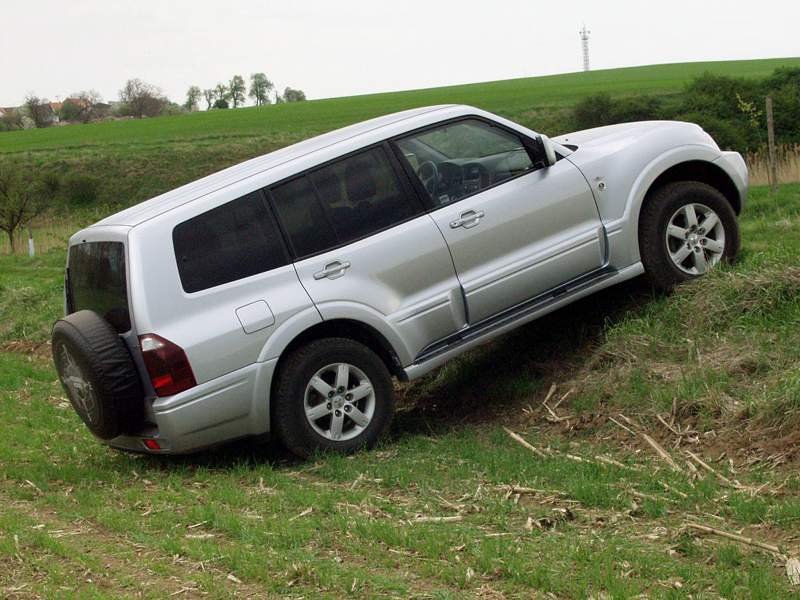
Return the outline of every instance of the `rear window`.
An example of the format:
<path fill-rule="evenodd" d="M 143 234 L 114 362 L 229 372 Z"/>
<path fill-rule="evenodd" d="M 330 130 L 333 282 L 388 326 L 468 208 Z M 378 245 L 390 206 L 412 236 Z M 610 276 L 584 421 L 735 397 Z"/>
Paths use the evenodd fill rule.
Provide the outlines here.
<path fill-rule="evenodd" d="M 185 292 L 192 293 L 261 273 L 288 264 L 287 258 L 279 232 L 262 198 L 261 192 L 255 192 L 199 215 L 176 226 L 173 232 L 173 240 L 181 282 Z"/>
<path fill-rule="evenodd" d="M 89 242 L 71 247 L 69 253 L 67 278 L 68 310 L 74 312 L 85 309 L 94 311 L 111 324 L 117 332 L 123 333 L 131 329 L 128 302 L 124 243 L 119 242 Z"/>

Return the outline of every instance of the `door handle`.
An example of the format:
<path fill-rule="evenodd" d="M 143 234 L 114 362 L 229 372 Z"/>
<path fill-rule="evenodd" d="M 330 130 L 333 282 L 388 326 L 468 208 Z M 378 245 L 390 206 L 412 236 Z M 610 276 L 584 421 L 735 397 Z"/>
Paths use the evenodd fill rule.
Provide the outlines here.
<path fill-rule="evenodd" d="M 344 276 L 346 270 L 351 267 L 351 263 L 348 261 L 339 261 L 337 260 L 327 264 L 322 270 L 313 274 L 313 278 L 316 280 L 320 280 L 324 278 L 335 279 Z"/>
<path fill-rule="evenodd" d="M 468 229 L 479 224 L 480 221 L 485 215 L 484 211 L 478 210 L 479 211 L 469 210 L 460 215 L 459 219 L 450 222 L 450 228 L 455 229 L 461 227 Z"/>

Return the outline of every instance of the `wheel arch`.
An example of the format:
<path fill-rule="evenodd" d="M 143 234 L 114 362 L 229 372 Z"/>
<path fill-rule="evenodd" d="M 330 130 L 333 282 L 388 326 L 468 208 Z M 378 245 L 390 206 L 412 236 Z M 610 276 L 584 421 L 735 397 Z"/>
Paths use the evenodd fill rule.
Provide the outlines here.
<path fill-rule="evenodd" d="M 741 200 L 738 189 L 729 175 L 720 167 L 713 162 L 702 160 L 689 160 L 675 164 L 663 171 L 651 184 L 645 193 L 643 204 L 649 201 L 656 191 L 668 184 L 680 181 L 695 181 L 707 184 L 721 192 L 731 205 L 735 213 L 739 215 L 742 208 Z M 639 210 L 639 218 L 643 211 Z"/>
<path fill-rule="evenodd" d="M 624 226 L 627 230 L 621 248 L 627 248 L 616 258 L 622 261 L 635 262 L 641 259 L 639 238 L 640 220 L 644 207 L 652 198 L 656 191 L 671 183 L 679 181 L 696 181 L 710 185 L 721 192 L 731 205 L 736 215 L 740 214 L 743 200 L 735 183 L 730 174 L 721 166 L 714 162 L 721 157 L 719 152 L 704 146 L 678 147 L 658 156 L 643 169 L 633 184 L 627 197 L 624 217 L 610 226 L 612 230 L 616 227 Z"/>
<path fill-rule="evenodd" d="M 373 327 L 363 322 L 351 319 L 339 318 L 323 321 L 309 327 L 294 337 L 290 343 L 283 349 L 276 365 L 276 374 L 279 372 L 287 357 L 296 349 L 315 340 L 331 337 L 347 338 L 365 345 L 377 355 L 384 363 L 391 374 L 402 379 L 404 375 L 400 360 L 392 346 L 383 334 Z M 277 376 L 273 378 L 272 388 L 274 388 Z"/>

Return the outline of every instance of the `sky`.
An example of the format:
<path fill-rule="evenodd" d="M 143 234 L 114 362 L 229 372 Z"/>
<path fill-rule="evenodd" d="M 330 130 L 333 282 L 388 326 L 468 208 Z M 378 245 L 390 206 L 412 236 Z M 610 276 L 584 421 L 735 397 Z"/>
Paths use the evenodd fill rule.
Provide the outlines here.
<path fill-rule="evenodd" d="M 182 102 L 190 84 L 207 89 L 236 75 L 263 71 L 281 89 L 287 86 L 304 90 L 311 99 L 578 71 L 583 68 L 579 32 L 584 22 L 591 31 L 590 46 L 592 69 L 675 62 L 800 56 L 800 0 L 761 0 L 755 3 L 732 0 L 578 0 L 544 2 L 540 0 L 407 0 L 389 3 L 378 0 L 36 0 L 1 0 L 0 9 L 0 106 L 19 105 L 29 92 L 54 101 L 84 89 L 96 89 L 107 100 L 115 100 L 126 79 L 137 77 L 160 87 L 172 100 Z"/>

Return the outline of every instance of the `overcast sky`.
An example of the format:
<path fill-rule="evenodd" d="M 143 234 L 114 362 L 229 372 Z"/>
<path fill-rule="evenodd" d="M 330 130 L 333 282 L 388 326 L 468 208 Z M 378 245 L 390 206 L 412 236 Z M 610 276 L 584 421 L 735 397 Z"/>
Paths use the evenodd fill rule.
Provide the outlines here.
<path fill-rule="evenodd" d="M 584 21 L 591 30 L 592 69 L 670 62 L 800 56 L 800 0 L 764 0 L 754 3 L 731 0 L 577 0 L 544 2 L 540 0 L 404 0 L 386 3 L 379 0 L 73 0 L 1 0 L 0 9 L 0 106 L 18 105 L 29 92 L 54 100 L 83 89 L 96 89 L 108 100 L 115 100 L 125 80 L 136 76 L 161 87 L 172 99 L 182 102 L 188 85 L 210 87 L 235 75 L 262 71 L 282 89 L 287 85 L 305 90 L 309 99 L 576 71 L 582 66 L 579 30 Z"/>

